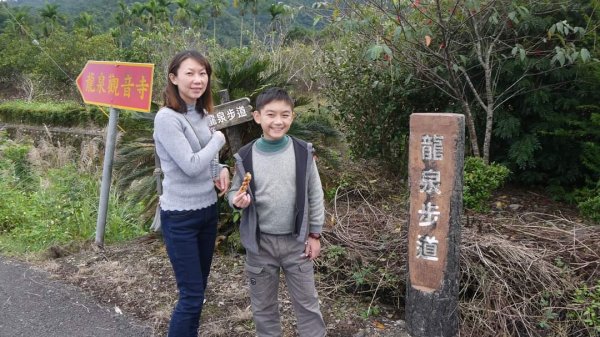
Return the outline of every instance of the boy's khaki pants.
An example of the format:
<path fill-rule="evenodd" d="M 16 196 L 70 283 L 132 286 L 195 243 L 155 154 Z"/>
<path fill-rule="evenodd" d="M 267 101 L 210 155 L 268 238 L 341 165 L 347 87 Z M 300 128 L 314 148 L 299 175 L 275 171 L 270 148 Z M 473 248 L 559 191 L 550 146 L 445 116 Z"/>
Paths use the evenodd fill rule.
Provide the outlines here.
<path fill-rule="evenodd" d="M 282 336 L 278 302 L 279 274 L 281 268 L 284 272 L 287 289 L 290 295 L 297 320 L 298 332 L 300 337 L 321 337 L 326 335 L 326 328 L 320 311 L 314 278 L 313 262 L 302 256 L 304 252 L 304 243 L 299 242 L 291 235 L 272 235 L 261 233 L 260 254 L 247 253 L 246 266 L 246 273 L 248 278 L 253 315 L 258 337 L 278 337 Z"/>

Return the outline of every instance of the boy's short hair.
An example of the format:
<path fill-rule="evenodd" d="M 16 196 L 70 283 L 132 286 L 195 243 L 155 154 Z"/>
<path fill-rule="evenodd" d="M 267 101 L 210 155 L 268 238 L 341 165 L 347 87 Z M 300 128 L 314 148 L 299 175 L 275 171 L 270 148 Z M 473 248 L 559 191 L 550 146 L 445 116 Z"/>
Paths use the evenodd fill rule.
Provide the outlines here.
<path fill-rule="evenodd" d="M 268 89 L 264 91 L 257 97 L 256 102 L 256 110 L 259 111 L 264 108 L 264 106 L 274 101 L 282 101 L 290 105 L 293 110 L 294 106 L 294 101 L 288 93 L 283 89 L 278 87 L 274 87 Z"/>

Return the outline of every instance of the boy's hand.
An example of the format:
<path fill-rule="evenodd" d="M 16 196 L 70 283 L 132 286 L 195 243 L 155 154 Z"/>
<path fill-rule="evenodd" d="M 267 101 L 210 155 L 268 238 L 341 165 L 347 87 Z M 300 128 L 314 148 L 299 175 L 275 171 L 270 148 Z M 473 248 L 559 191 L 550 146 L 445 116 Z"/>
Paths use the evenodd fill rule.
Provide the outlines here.
<path fill-rule="evenodd" d="M 319 239 L 315 239 L 311 237 L 309 237 L 306 242 L 304 254 L 304 256 L 310 260 L 314 260 L 319 256 L 321 247 L 321 244 Z"/>
<path fill-rule="evenodd" d="M 237 193 L 233 199 L 233 205 L 234 205 L 238 208 L 245 208 L 249 206 L 251 202 L 251 199 L 249 194 L 244 192 L 245 193 Z"/>

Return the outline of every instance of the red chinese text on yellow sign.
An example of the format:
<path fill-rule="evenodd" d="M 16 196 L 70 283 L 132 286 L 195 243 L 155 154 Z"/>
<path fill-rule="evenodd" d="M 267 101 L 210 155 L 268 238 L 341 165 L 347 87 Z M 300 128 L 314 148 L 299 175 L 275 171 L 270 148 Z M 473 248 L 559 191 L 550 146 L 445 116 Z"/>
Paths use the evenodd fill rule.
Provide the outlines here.
<path fill-rule="evenodd" d="M 147 112 L 150 111 L 152 92 L 153 75 L 154 65 L 145 63 L 110 62 L 104 61 L 88 61 L 86 65 L 75 81 L 85 103 L 90 104 L 106 106 L 123 109 Z"/>

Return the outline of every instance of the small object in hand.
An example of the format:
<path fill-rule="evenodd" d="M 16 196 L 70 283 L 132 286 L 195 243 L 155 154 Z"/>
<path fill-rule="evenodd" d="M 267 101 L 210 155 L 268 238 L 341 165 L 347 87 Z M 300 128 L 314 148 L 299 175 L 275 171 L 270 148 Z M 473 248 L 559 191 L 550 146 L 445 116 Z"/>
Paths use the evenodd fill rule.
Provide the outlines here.
<path fill-rule="evenodd" d="M 248 188 L 250 182 L 252 178 L 252 176 L 250 172 L 246 172 L 244 179 L 238 193 L 239 194 L 245 193 Z"/>

